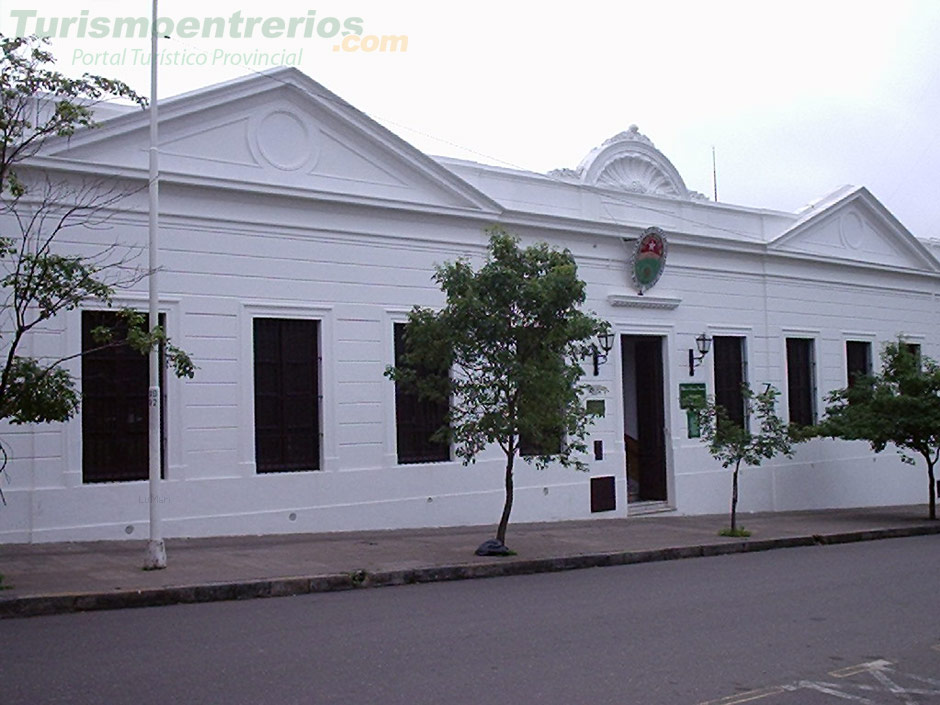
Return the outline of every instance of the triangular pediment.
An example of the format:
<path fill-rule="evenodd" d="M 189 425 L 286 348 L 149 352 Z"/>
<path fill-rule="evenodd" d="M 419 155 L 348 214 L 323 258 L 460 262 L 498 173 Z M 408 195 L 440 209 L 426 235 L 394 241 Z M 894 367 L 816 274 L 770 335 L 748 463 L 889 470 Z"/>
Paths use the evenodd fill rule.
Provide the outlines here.
<path fill-rule="evenodd" d="M 159 151 L 161 178 L 209 181 L 235 188 L 298 190 L 307 195 L 410 204 L 435 208 L 480 210 L 497 214 L 501 207 L 479 191 L 295 69 L 280 69 L 162 101 L 159 106 Z M 98 128 L 47 144 L 41 157 L 77 165 L 146 171 L 148 163 L 149 113 L 143 110 L 107 121 Z"/>
<path fill-rule="evenodd" d="M 865 187 L 845 187 L 805 209 L 797 221 L 768 245 L 771 251 L 813 256 L 821 259 L 872 265 L 901 270 L 940 272 L 940 263 Z"/>

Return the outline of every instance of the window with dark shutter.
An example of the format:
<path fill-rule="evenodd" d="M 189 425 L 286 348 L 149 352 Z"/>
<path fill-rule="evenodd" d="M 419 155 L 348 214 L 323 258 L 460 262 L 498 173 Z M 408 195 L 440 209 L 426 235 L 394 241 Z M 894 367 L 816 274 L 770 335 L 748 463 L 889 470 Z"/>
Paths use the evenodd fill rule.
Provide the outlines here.
<path fill-rule="evenodd" d="M 403 464 L 438 462 L 450 460 L 450 447 L 448 443 L 432 439 L 433 435 L 446 425 L 446 419 L 449 408 L 447 402 L 424 398 L 420 398 L 418 394 L 404 389 L 401 384 L 395 383 L 396 438 L 398 463 Z M 406 353 L 405 331 L 406 323 L 394 323 L 394 350 L 396 366 L 403 366 L 403 357 Z M 448 375 L 448 370 L 417 370 L 420 375 Z"/>
<path fill-rule="evenodd" d="M 319 470 L 319 375 L 318 322 L 313 320 L 262 318 L 255 318 L 253 322 L 254 356 L 255 451 L 257 473 L 310 470 Z"/>
<path fill-rule="evenodd" d="M 741 427 L 745 426 L 745 407 L 742 386 L 746 379 L 746 361 L 744 353 L 745 338 L 737 336 L 713 336 L 713 357 L 715 388 L 714 394 L 716 404 L 724 407 L 729 418 Z"/>
<path fill-rule="evenodd" d="M 813 345 L 815 341 L 805 338 L 786 338 L 788 399 L 789 419 L 791 423 L 807 426 L 815 423 L 815 366 Z"/>
<path fill-rule="evenodd" d="M 82 355 L 81 366 L 82 390 L 81 416 L 82 424 L 82 478 L 85 483 L 145 480 L 149 477 L 149 357 L 124 344 L 102 344 L 91 332 L 102 327 L 113 330 L 112 338 L 116 342 L 127 338 L 127 322 L 115 311 L 82 311 Z M 161 413 L 161 432 L 162 456 L 165 470 L 165 413 Z M 165 388 L 161 353 L 161 389 Z M 166 407 L 164 395 L 161 410 Z"/>
<path fill-rule="evenodd" d="M 846 357 L 847 383 L 850 387 L 854 385 L 859 377 L 863 377 L 870 374 L 872 370 L 871 347 L 871 343 L 864 341 L 846 341 Z"/>

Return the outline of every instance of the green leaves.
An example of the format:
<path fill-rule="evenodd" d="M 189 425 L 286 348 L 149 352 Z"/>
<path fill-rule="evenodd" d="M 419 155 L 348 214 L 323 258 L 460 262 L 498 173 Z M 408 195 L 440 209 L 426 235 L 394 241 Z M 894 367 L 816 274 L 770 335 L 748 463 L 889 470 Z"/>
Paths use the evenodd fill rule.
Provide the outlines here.
<path fill-rule="evenodd" d="M 387 367 L 385 375 L 418 391 L 419 395 L 450 402 L 447 425 L 437 436 L 454 442 L 456 455 L 469 465 L 487 445 L 496 443 L 506 455 L 505 481 L 506 499 L 496 538 L 503 543 L 513 501 L 513 463 L 522 443 L 538 455 L 522 456 L 542 469 L 550 462 L 586 470 L 581 454 L 586 453 L 585 434 L 593 416 L 586 411 L 583 396 L 591 387 L 580 382 L 583 371 L 579 362 L 593 351 L 592 337 L 609 325 L 579 310 L 585 299 L 585 284 L 577 276 L 577 268 L 571 252 L 554 250 L 543 243 L 520 249 L 518 239 L 497 226 L 490 228 L 489 254 L 484 265 L 475 271 L 467 260 L 460 260 L 437 267 L 434 278 L 446 295 L 446 304 L 440 312 L 415 307 L 404 331 L 408 350 L 399 367 Z M 449 375 L 421 375 L 422 370 L 452 370 Z"/>
<path fill-rule="evenodd" d="M 55 59 L 48 49 L 49 39 L 33 37 L 6 37 L 0 34 L 0 193 L 9 193 L 14 199 L 25 194 L 25 186 L 16 178 L 14 166 L 35 153 L 42 141 L 49 137 L 73 135 L 78 129 L 97 125 L 93 116 L 94 106 L 104 100 L 117 98 L 129 100 L 145 108 L 146 99 L 138 95 L 125 82 L 87 73 L 79 78 L 71 78 L 53 69 Z"/>
<path fill-rule="evenodd" d="M 451 400 L 448 434 L 456 446 L 456 454 L 469 464 L 485 446 L 496 442 L 508 455 L 518 451 L 520 437 L 524 437 L 536 447 L 555 448 L 560 432 L 564 439 L 559 453 L 531 458 L 540 467 L 551 461 L 584 469 L 584 462 L 576 455 L 586 449 L 583 441 L 590 418 L 582 401 L 588 386 L 581 383 L 581 361 L 591 353 L 591 338 L 607 324 L 579 310 L 585 299 L 585 285 L 577 276 L 577 267 L 571 252 L 552 249 L 543 243 L 520 249 L 518 239 L 497 226 L 490 229 L 489 255 L 484 265 L 475 271 L 468 261 L 460 260 L 439 266 L 433 276 L 446 295 L 446 305 L 440 312 L 417 308 L 410 314 L 405 334 L 410 352 L 402 366 L 385 371 L 391 379 L 411 386 L 424 396 Z M 414 370 L 443 368 L 454 370 L 450 376 L 423 377 Z"/>
<path fill-rule="evenodd" d="M 736 528 L 736 511 L 738 499 L 738 475 L 741 464 L 756 466 L 778 454 L 791 456 L 793 452 L 793 443 L 802 440 L 793 433 L 776 413 L 776 402 L 780 391 L 768 384 L 763 392 L 755 394 L 746 382 L 741 387 L 747 410 L 744 426 L 740 426 L 728 416 L 725 409 L 710 398 L 696 407 L 703 439 L 708 445 L 710 453 L 726 467 L 734 466 L 732 479 L 731 525 L 728 533 L 722 535 L 741 536 L 750 534 Z M 757 432 L 749 430 L 748 417 L 753 414 Z"/>
<path fill-rule="evenodd" d="M 713 397 L 697 408 L 703 440 L 708 444 L 710 453 L 726 467 L 743 463 L 749 466 L 756 466 L 778 454 L 792 456 L 794 443 L 800 440 L 776 413 L 776 402 L 780 392 L 769 384 L 763 392 L 755 394 L 746 383 L 742 388 L 744 399 L 757 427 L 757 431 L 752 433 L 746 425 L 742 427 L 729 418 L 724 408 L 716 404 Z"/>
<path fill-rule="evenodd" d="M 897 447 L 904 463 L 915 464 L 909 453 L 923 456 L 928 472 L 930 518 L 936 518 L 936 488 L 934 482 L 934 467 L 940 455 L 940 368 L 934 360 L 916 355 L 900 336 L 897 341 L 890 342 L 882 352 L 882 372 L 857 379 L 854 385 L 833 392 L 827 398 L 826 417 L 816 429 L 817 435 L 853 440 L 867 440 L 874 451 L 881 452 L 891 443 Z"/>
<path fill-rule="evenodd" d="M 817 427 L 819 435 L 849 439 L 867 439 L 874 449 L 880 453 L 889 443 L 926 456 L 940 448 L 940 370 L 935 362 L 928 358 L 920 359 L 911 352 L 902 339 L 887 345 L 882 354 L 882 371 L 878 374 L 859 378 L 854 385 L 834 392 L 827 397 L 826 419 Z"/>
<path fill-rule="evenodd" d="M 43 320 L 51 317 L 61 310 L 71 310 L 87 297 L 108 301 L 112 292 L 110 286 L 96 278 L 102 268 L 79 257 L 58 255 L 43 249 L 37 252 L 21 252 L 16 269 L 10 272 L 0 280 L 0 287 L 14 291 L 18 300 L 29 301 L 37 310 L 38 317 Z"/>
<path fill-rule="evenodd" d="M 171 367 L 177 377 L 193 378 L 197 368 L 188 353 L 172 344 L 163 326 L 158 325 L 148 331 L 146 314 L 129 308 L 125 308 L 120 311 L 122 322 L 120 329 L 101 326 L 92 330 L 92 338 L 103 347 L 115 345 L 127 345 L 144 356 L 155 348 L 160 348 L 165 356 L 167 365 Z"/>
<path fill-rule="evenodd" d="M 71 376 L 62 368 L 49 368 L 33 358 L 15 357 L 8 365 L 8 381 L 3 394 L 0 398 L 0 417 L 16 424 L 66 421 L 72 416 L 79 404 L 79 396 Z"/>
<path fill-rule="evenodd" d="M 60 364 L 76 354 L 60 360 L 44 361 L 28 357 L 12 356 L 6 364 L 0 388 L 0 417 L 15 424 L 57 422 L 64 422 L 72 417 L 80 405 L 80 396 L 71 375 Z M 145 314 L 129 309 L 120 311 L 122 323 L 114 328 L 102 326 L 92 330 L 92 337 L 98 345 L 95 350 L 126 344 L 145 356 L 152 348 L 163 346 L 165 357 L 177 376 L 192 378 L 196 369 L 189 355 L 170 343 L 161 325 L 147 331 Z"/>

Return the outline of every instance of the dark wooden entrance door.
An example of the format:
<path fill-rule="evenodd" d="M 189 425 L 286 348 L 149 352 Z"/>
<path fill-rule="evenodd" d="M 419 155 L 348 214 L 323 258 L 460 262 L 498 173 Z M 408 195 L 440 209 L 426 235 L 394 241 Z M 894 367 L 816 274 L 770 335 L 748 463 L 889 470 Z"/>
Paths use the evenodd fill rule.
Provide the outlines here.
<path fill-rule="evenodd" d="M 639 429 L 640 455 L 640 499 L 666 501 L 666 469 L 665 420 L 663 410 L 663 353 L 662 338 L 656 337 L 638 339 L 636 343 L 636 369 L 637 383 L 636 387 L 637 422 Z"/>
<path fill-rule="evenodd" d="M 664 406 L 662 338 L 658 336 L 634 337 L 636 403 L 639 458 L 639 490 L 637 499 L 644 501 L 667 501 Z"/>

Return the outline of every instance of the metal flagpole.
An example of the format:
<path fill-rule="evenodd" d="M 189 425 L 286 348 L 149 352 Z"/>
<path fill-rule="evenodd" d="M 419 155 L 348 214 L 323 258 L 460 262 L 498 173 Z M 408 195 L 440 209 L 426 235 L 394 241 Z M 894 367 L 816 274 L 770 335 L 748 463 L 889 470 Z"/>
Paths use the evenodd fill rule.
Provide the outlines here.
<path fill-rule="evenodd" d="M 160 359 L 158 346 L 153 346 L 149 354 L 149 516 L 150 535 L 144 566 L 145 570 L 162 569 L 167 565 L 166 553 L 160 525 L 161 435 Z M 157 66 L 158 59 L 157 46 L 157 0 L 152 0 L 151 33 L 150 95 L 149 186 L 149 240 L 148 244 L 149 290 L 149 327 L 151 331 L 159 324 L 157 254 L 158 230 L 158 204 L 159 176 L 157 147 L 158 143 Z"/>

